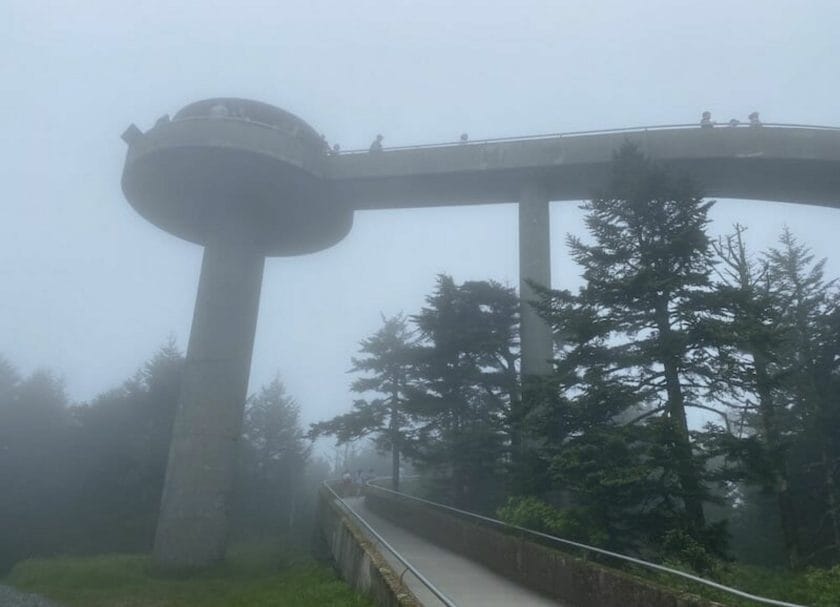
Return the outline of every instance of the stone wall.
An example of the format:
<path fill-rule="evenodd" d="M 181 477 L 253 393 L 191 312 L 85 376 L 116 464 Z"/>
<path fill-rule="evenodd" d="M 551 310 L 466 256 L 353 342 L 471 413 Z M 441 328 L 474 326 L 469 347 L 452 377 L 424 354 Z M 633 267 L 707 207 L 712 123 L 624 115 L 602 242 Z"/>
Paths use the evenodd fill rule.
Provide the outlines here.
<path fill-rule="evenodd" d="M 439 545 L 480 563 L 499 574 L 572 607 L 713 607 L 717 605 L 694 596 L 680 593 L 618 571 L 573 556 L 512 534 L 505 533 L 492 525 L 369 487 L 366 491 L 366 504 L 380 515 Z"/>
<path fill-rule="evenodd" d="M 375 545 L 370 542 L 336 501 L 327 489 L 322 488 L 319 497 L 318 527 L 330 556 L 342 578 L 358 591 L 370 597 L 378 607 L 421 607 L 420 603 L 383 558 Z"/>

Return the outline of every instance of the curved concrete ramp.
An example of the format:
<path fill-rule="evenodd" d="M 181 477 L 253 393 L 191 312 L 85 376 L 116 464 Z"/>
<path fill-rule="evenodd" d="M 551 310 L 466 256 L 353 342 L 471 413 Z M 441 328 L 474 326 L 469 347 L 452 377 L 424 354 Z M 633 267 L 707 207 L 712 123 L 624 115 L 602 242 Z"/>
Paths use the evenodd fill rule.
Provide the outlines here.
<path fill-rule="evenodd" d="M 366 506 L 363 497 L 351 497 L 343 500 L 346 505 L 369 524 L 404 557 L 459 607 L 556 607 L 561 604 L 521 586 L 464 557 L 444 549 L 377 515 Z M 403 579 L 410 589 L 425 606 L 436 607 L 442 604 L 425 586 L 410 573 L 406 572 Z M 396 572 L 401 573 L 405 568 L 386 548 L 379 546 L 380 551 Z M 370 540 L 378 544 L 375 539 Z"/>

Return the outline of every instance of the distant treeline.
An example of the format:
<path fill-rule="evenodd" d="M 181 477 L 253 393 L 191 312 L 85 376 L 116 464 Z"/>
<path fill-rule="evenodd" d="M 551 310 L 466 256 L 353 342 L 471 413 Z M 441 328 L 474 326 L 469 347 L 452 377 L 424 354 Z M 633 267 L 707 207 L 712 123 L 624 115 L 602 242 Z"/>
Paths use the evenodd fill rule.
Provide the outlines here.
<path fill-rule="evenodd" d="M 349 412 L 311 427 L 311 435 L 334 435 L 341 444 L 369 435 L 398 462 L 400 455 L 445 482 L 436 495 L 459 506 L 492 513 L 519 524 L 598 545 L 674 563 L 708 574 L 733 555 L 743 562 L 799 566 L 840 564 L 840 297 L 833 281 L 824 278 L 824 265 L 786 229 L 775 248 L 755 254 L 748 249 L 742 225 L 716 241 L 708 235 L 710 203 L 689 180 L 667 173 L 629 145 L 616 154 L 610 186 L 584 205 L 589 238 L 569 237 L 568 246 L 585 282 L 578 292 L 543 290 L 535 305 L 555 336 L 553 374 L 519 380 L 519 311 L 516 292 L 495 282 L 456 282 L 442 274 L 425 307 L 413 316 L 385 319 L 381 329 L 363 342 L 352 367 L 359 375 L 352 389 L 360 395 Z"/>
<path fill-rule="evenodd" d="M 10 362 L 0 357 L 0 572 L 26 557 L 60 554 L 91 554 L 111 552 L 144 552 L 150 549 L 155 529 L 183 363 L 182 355 L 171 342 L 145 363 L 138 373 L 118 388 L 102 394 L 89 403 L 69 404 L 61 381 L 49 371 L 39 371 L 22 378 Z M 277 379 L 248 400 L 240 456 L 239 484 L 234 507 L 234 529 L 237 534 L 255 533 L 288 536 L 291 531 L 305 529 L 313 516 L 308 488 L 315 480 L 306 476 L 310 449 L 300 427 L 297 404 L 288 396 Z"/>

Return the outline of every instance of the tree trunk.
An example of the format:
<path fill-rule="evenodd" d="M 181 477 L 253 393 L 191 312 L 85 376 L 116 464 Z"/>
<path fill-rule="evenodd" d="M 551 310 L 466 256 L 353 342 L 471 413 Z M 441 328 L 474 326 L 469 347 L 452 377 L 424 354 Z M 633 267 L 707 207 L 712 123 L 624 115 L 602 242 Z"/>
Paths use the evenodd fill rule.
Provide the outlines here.
<path fill-rule="evenodd" d="M 389 432 L 390 434 L 392 457 L 392 487 L 394 491 L 399 491 L 400 485 L 400 439 L 401 439 L 399 426 L 398 395 L 394 394 L 392 400 Z"/>
<path fill-rule="evenodd" d="M 667 395 L 667 410 L 672 429 L 680 482 L 682 488 L 685 510 L 691 524 L 699 531 L 705 527 L 705 518 L 703 508 L 703 493 L 701 483 L 694 465 L 692 449 L 686 417 L 684 398 L 680 381 L 678 359 L 680 353 L 674 351 L 674 337 L 671 329 L 667 298 L 658 303 L 656 310 L 656 322 L 659 335 L 659 345 L 665 378 Z"/>
<path fill-rule="evenodd" d="M 290 501 L 288 517 L 287 522 L 288 523 L 287 534 L 291 535 L 293 531 L 295 523 L 296 516 L 297 502 L 297 495 L 293 488 L 290 491 Z"/>
<path fill-rule="evenodd" d="M 395 443 L 392 447 L 392 487 L 394 491 L 399 491 L 400 487 L 400 453 L 399 448 Z"/>
<path fill-rule="evenodd" d="M 789 567 L 796 570 L 801 564 L 798 531 L 798 520 L 795 503 L 790 492 L 784 453 L 770 386 L 766 360 L 762 354 L 754 351 L 752 355 L 756 376 L 756 384 L 759 401 L 759 406 L 766 446 L 770 456 L 773 473 L 773 489 L 777 497 L 786 555 Z"/>
<path fill-rule="evenodd" d="M 517 476 L 523 472 L 522 467 L 524 447 L 526 440 L 524 436 L 524 425 L 526 401 L 526 395 L 520 392 L 513 363 L 508 361 L 510 371 L 505 375 L 509 384 L 509 406 L 510 410 L 508 424 L 512 468 Z"/>
<path fill-rule="evenodd" d="M 822 454 L 822 461 L 825 477 L 825 483 L 829 509 L 828 513 L 831 523 L 833 539 L 833 547 L 836 555 L 840 555 L 840 500 L 838 500 L 837 489 L 834 479 L 833 470 L 833 463 L 824 448 Z"/>

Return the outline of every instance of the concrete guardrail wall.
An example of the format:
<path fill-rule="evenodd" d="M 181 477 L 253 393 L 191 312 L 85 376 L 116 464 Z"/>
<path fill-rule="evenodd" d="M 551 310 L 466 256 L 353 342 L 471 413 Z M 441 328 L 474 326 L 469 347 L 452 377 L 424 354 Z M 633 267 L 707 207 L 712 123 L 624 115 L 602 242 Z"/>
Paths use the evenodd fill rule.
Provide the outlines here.
<path fill-rule="evenodd" d="M 318 503 L 318 526 L 330 557 L 342 578 L 358 591 L 368 596 L 380 607 L 421 607 L 420 603 L 382 556 L 375 545 L 368 540 L 348 514 L 345 512 L 326 488 L 321 488 Z"/>
<path fill-rule="evenodd" d="M 616 570 L 578 558 L 480 522 L 461 517 L 415 501 L 369 487 L 366 490 L 366 503 L 370 509 L 387 519 L 439 545 L 484 565 L 490 569 L 531 589 L 574 607 L 722 607 L 693 595 L 680 593 Z"/>

